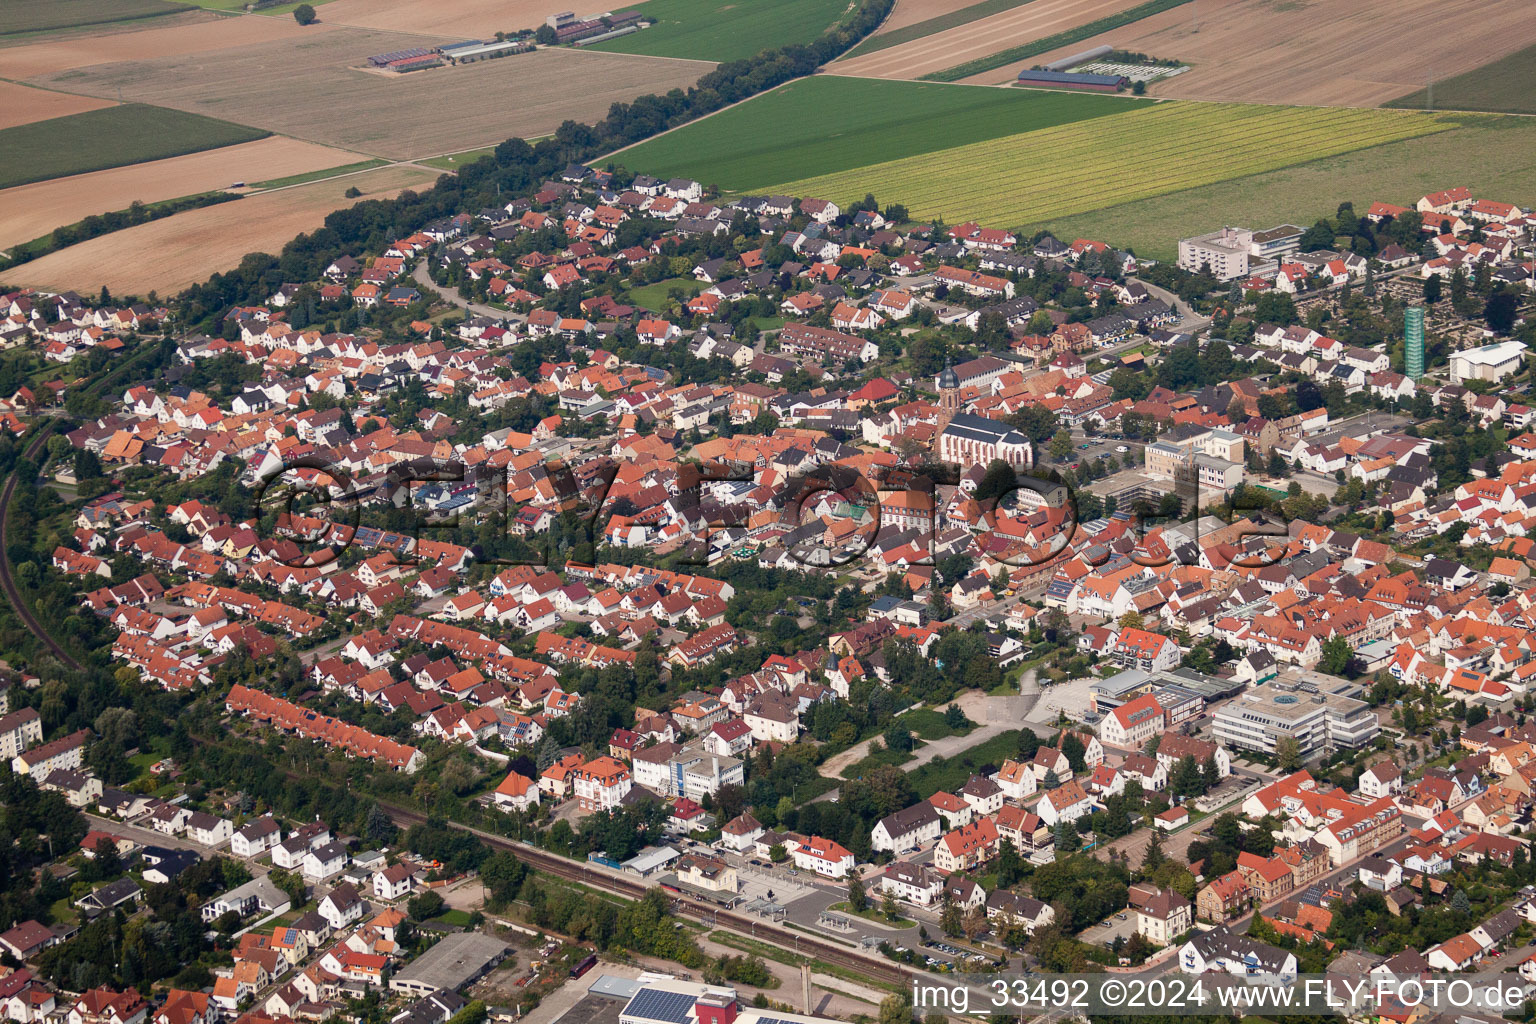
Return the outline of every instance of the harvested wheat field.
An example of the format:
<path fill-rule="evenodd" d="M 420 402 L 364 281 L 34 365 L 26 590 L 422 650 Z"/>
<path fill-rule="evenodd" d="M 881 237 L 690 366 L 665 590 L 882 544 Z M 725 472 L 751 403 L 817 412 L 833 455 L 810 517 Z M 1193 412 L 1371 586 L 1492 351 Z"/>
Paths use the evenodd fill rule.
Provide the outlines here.
<path fill-rule="evenodd" d="M 0 129 L 56 118 L 113 105 L 113 101 L 103 99 L 34 88 L 10 82 L 0 81 Z"/>
<path fill-rule="evenodd" d="M 965 80 L 975 84 L 1011 81 L 1023 67 L 1046 63 L 1102 43 L 1189 63 L 1192 71 L 1149 87 L 1151 95 L 1196 99 L 1318 105 L 1376 106 L 1424 86 L 1428 70 L 1441 78 L 1459 74 L 1536 43 L 1536 21 L 1527 0 L 1253 0 L 1199 0 L 1199 32 L 1194 31 L 1191 7 L 1177 8 L 1029 60 Z"/>
<path fill-rule="evenodd" d="M 1137 4 L 1141 0 L 1033 0 L 1020 7 L 910 42 L 833 63 L 827 69 L 828 73 L 865 77 L 911 79 L 942 70 L 1118 13 Z M 990 81 L 998 81 L 998 72 L 985 77 Z"/>
<path fill-rule="evenodd" d="M 118 295 L 144 294 L 153 289 L 165 296 L 233 267 L 249 252 L 277 253 L 293 236 L 318 229 L 331 211 L 360 200 L 344 198 L 345 189 L 357 187 L 366 199 L 391 198 L 407 188 L 422 188 L 436 179 L 432 172 L 410 167 L 388 167 L 345 177 L 251 196 L 241 200 L 183 213 L 83 242 L 4 272 L 6 283 L 55 290 L 109 288 Z"/>
<path fill-rule="evenodd" d="M 550 15 L 572 10 L 572 5 L 561 0 L 515 0 L 494 4 L 481 0 L 433 0 L 429 3 L 422 0 L 334 0 L 317 9 L 322 23 L 444 36 L 440 43 L 472 38 L 491 39 L 497 31 L 510 32 L 540 26 Z"/>
<path fill-rule="evenodd" d="M 693 84 L 712 63 L 553 48 L 479 63 L 399 74 L 375 73 L 358 68 L 368 55 L 423 45 L 421 36 L 335 26 L 329 31 L 296 41 L 280 40 L 208 53 L 119 62 L 61 72 L 39 80 L 57 88 L 99 96 L 141 100 L 394 160 L 431 156 L 496 144 L 512 136 L 532 137 L 551 133 L 566 119 L 588 122 L 603 118 L 613 102 Z"/>
<path fill-rule="evenodd" d="M 871 36 L 876 37 L 891 31 L 908 27 L 934 18 L 953 14 L 976 4 L 980 0 L 897 0 L 890 15 Z"/>
<path fill-rule="evenodd" d="M 136 61 L 214 52 L 238 46 L 324 33 L 322 26 L 301 27 L 291 18 L 216 15 L 204 12 L 149 22 L 133 31 L 112 31 L 102 34 L 76 35 L 0 48 L 0 78 L 22 80 L 112 61 Z"/>
<path fill-rule="evenodd" d="M 0 248 L 25 242 L 90 215 L 125 209 L 136 200 L 148 203 L 225 188 L 235 182 L 273 179 L 356 162 L 356 154 L 296 140 L 274 136 L 247 143 L 0 190 Z"/>

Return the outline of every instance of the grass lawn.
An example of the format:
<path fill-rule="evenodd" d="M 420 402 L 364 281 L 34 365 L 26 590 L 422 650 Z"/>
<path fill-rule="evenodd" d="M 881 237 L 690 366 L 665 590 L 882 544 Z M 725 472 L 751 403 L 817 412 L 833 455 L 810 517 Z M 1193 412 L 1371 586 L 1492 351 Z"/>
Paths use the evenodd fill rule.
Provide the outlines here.
<path fill-rule="evenodd" d="M 467 928 L 470 922 L 471 914 L 461 909 L 449 909 L 436 917 L 435 920 L 443 924 Z"/>
<path fill-rule="evenodd" d="M 861 911 L 854 911 L 847 901 L 835 903 L 828 907 L 828 911 L 858 917 L 894 928 L 902 928 L 911 926 L 914 922 L 908 919 L 898 916 L 893 922 L 872 905 Z"/>
<path fill-rule="evenodd" d="M 366 170 L 385 165 L 389 162 L 378 158 L 297 174 L 270 180 L 248 183 L 252 189 L 270 189 L 301 184 L 333 177 L 343 174 Z"/>
<path fill-rule="evenodd" d="M 795 788 L 794 798 L 798 806 L 804 805 L 832 789 L 837 788 L 838 782 L 834 779 L 818 776 L 817 777 Z"/>
<path fill-rule="evenodd" d="M 880 50 L 921 38 L 1025 5 L 1032 0 L 983 0 L 975 4 L 868 38 L 843 56 L 851 57 Z"/>
<path fill-rule="evenodd" d="M 701 283 L 691 278 L 672 278 L 651 284 L 629 289 L 630 300 L 632 304 L 653 311 L 661 310 L 668 300 L 668 292 L 674 288 L 680 288 L 690 297 L 697 295 L 704 288 Z"/>
<path fill-rule="evenodd" d="M 872 193 L 883 203 L 901 203 L 918 219 L 940 218 L 952 224 L 968 220 L 1009 228 L 1072 216 L 1449 130 L 1455 117 L 1369 109 L 1284 107 L 1241 104 L 1167 102 L 1126 107 L 1107 120 L 1060 125 L 833 173 L 766 185 L 760 191 L 821 198 L 846 204 Z M 1223 223 L 1246 223 L 1229 207 L 1210 205 L 1201 214 L 1220 217 Z M 1120 245 L 1131 241 L 1112 223 L 1103 235 Z M 1170 241 L 1201 231 L 1199 224 L 1186 224 Z M 1329 192 L 1330 206 L 1345 197 Z M 1118 171 L 1131 165 L 1137 169 L 1132 176 Z M 1460 158 L 1434 167 L 1459 166 Z"/>
<path fill-rule="evenodd" d="M 157 17 L 187 11 L 186 5 L 160 0 L 0 0 L 0 36 L 55 30 Z"/>
<path fill-rule="evenodd" d="M 744 103 L 622 152 L 615 159 L 627 168 L 663 177 L 686 176 L 736 192 L 760 189 L 776 182 L 829 173 L 1131 110 L 1147 102 L 1111 96 L 1037 92 L 816 75 L 787 84 Z"/>
<path fill-rule="evenodd" d="M 1536 45 L 1519 51 L 1459 75 L 1435 82 L 1433 86 L 1433 101 L 1436 109 L 1479 111 L 1532 114 L 1536 112 L 1536 95 L 1530 85 L 1536 78 Z M 1424 110 L 1429 98 L 1426 90 L 1419 90 L 1382 105 Z"/>
<path fill-rule="evenodd" d="M 136 771 L 135 780 L 149 773 L 150 766 L 160 760 L 160 755 L 153 752 L 141 752 L 128 758 L 128 762 Z"/>
<path fill-rule="evenodd" d="M 974 723 L 957 730 L 949 726 L 944 711 L 926 708 L 918 708 L 906 712 L 898 716 L 896 721 L 910 730 L 924 740 L 934 740 L 957 735 L 966 735 L 975 728 Z"/>
<path fill-rule="evenodd" d="M 925 799 L 940 791 L 952 792 L 963 784 L 982 766 L 987 764 L 998 765 L 1017 753 L 1017 734 L 1010 730 L 968 749 L 953 758 L 932 761 L 907 774 L 920 798 Z"/>
<path fill-rule="evenodd" d="M 64 922 L 76 920 L 78 913 L 69 896 L 64 896 L 50 905 L 49 912 L 53 922 Z"/>
<path fill-rule="evenodd" d="M 475 162 L 484 157 L 489 156 L 494 152 L 495 147 L 487 147 L 460 153 L 451 154 L 415 161 L 420 164 L 443 170 L 452 171 Z"/>
<path fill-rule="evenodd" d="M 1536 119 L 1491 115 L 1438 115 L 1445 123 L 1461 125 L 1444 132 L 1327 157 L 1300 164 L 1073 215 L 1028 222 L 1024 231 L 1049 230 L 1061 237 L 1103 238 L 1131 248 L 1140 255 L 1167 260 L 1176 259 L 1178 239 L 1232 224 L 1312 224 L 1319 216 L 1333 216 L 1339 203 L 1350 199 L 1360 211 L 1376 200 L 1411 205 L 1421 196 L 1442 187 L 1446 168 L 1455 167 L 1457 179 L 1478 194 L 1522 204 L 1536 200 L 1536 165 L 1529 157 L 1536 149 Z M 1477 160 L 1466 160 L 1466 153 L 1479 153 Z"/>
<path fill-rule="evenodd" d="M 594 50 L 724 62 L 748 58 L 762 51 L 792 44 L 808 44 L 835 23 L 847 9 L 846 0 L 777 0 L 773 3 L 742 3 L 737 0 L 652 0 L 623 10 L 636 10 L 656 23 L 640 31 L 586 47 Z"/>
<path fill-rule="evenodd" d="M 0 188 L 181 155 L 266 138 L 269 132 L 181 111 L 143 104 L 124 104 L 7 128 L 0 131 Z"/>

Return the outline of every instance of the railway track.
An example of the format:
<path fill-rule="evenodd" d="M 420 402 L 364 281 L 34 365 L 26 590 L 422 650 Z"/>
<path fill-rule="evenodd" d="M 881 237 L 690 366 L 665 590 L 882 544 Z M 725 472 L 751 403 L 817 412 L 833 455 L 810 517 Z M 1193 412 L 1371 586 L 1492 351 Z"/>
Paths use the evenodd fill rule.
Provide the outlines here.
<path fill-rule="evenodd" d="M 494 847 L 512 852 L 528 865 L 547 874 L 599 888 L 633 899 L 643 898 L 650 886 L 596 870 L 532 846 L 451 821 L 449 825 L 472 834 Z M 794 939 L 799 953 L 819 961 L 853 970 L 882 983 L 908 986 L 914 976 L 887 960 L 863 955 L 808 934 L 796 933 Z M 675 893 L 669 893 L 676 906 L 688 916 L 730 931 L 762 939 L 761 932 L 767 931 L 766 922 Z M 380 801 L 379 806 L 399 824 L 406 826 L 425 823 L 426 814 Z"/>
<path fill-rule="evenodd" d="M 8 552 L 8 535 L 10 506 L 18 480 L 17 472 L 13 471 L 0 492 L 0 547 L 5 548 L 0 553 L 0 588 L 23 624 L 66 666 L 78 672 L 84 667 L 57 642 L 38 620 L 20 592 L 13 577 Z M 30 463 L 35 459 L 55 427 L 56 421 L 50 421 L 34 437 L 24 450 L 22 458 Z"/>
<path fill-rule="evenodd" d="M 0 590 L 21 620 L 65 666 L 81 672 L 85 667 L 52 637 L 36 617 L 14 581 L 9 555 L 8 536 L 10 506 L 18 480 L 17 472 L 12 471 L 0 492 L 0 550 Z M 142 341 L 137 350 L 113 370 L 98 380 L 87 389 L 89 393 L 98 394 L 115 378 L 129 370 L 145 353 L 153 350 L 158 343 Z M 50 416 L 48 422 L 36 432 L 23 452 L 22 458 L 29 462 L 34 461 L 57 425 L 57 418 Z"/>

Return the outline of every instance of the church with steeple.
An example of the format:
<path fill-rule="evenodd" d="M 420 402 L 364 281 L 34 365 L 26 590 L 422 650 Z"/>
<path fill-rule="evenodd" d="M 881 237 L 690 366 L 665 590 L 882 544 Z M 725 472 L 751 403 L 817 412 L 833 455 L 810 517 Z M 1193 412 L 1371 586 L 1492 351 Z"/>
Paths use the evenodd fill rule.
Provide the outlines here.
<path fill-rule="evenodd" d="M 939 397 L 939 414 L 936 422 L 941 433 L 961 410 L 960 399 L 960 386 L 958 378 L 950 362 L 946 359 L 946 365 L 936 380 Z"/>
<path fill-rule="evenodd" d="M 1018 468 L 1029 468 L 1033 463 L 1033 449 L 1028 438 L 1007 424 L 962 411 L 959 377 L 947 360 L 945 367 L 936 380 L 939 399 L 934 450 L 939 461 L 957 464 L 963 468 L 976 464 L 986 466 L 997 458 Z"/>

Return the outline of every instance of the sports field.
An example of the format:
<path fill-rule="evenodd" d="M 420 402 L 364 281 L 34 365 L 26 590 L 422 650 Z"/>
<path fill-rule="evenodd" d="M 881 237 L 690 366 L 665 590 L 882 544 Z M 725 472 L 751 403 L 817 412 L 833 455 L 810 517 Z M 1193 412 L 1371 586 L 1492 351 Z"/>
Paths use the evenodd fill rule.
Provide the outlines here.
<path fill-rule="evenodd" d="M 1323 216 L 1332 216 L 1340 202 L 1351 201 L 1360 212 L 1377 200 L 1411 206 L 1419 197 L 1455 184 L 1468 186 L 1476 195 L 1536 206 L 1536 166 L 1529 158 L 1536 149 L 1536 119 L 1485 115 L 1442 115 L 1443 121 L 1463 123 L 1442 132 L 1314 160 L 1310 162 L 1074 215 L 1024 224 L 1029 232 L 1045 229 L 1062 238 L 1095 237 L 1131 247 L 1138 254 L 1159 259 L 1175 259 L 1178 239 L 1235 223 L 1260 228 L 1285 223 L 1308 225 Z M 1467 161 L 1467 153 L 1478 153 L 1478 160 Z"/>
<path fill-rule="evenodd" d="M 253 141 L 270 133 L 207 117 L 166 108 L 130 103 L 0 129 L 0 188 L 170 157 Z"/>
<path fill-rule="evenodd" d="M 871 192 L 882 202 L 904 204 L 917 219 L 971 220 L 1007 227 L 1080 213 L 1448 129 L 1449 124 L 1431 116 L 1411 112 L 1212 104 L 1159 104 L 1141 107 L 1088 124 L 1068 124 L 826 175 L 784 181 L 764 190 L 850 203 Z"/>
<path fill-rule="evenodd" d="M 0 36 L 58 30 L 184 13 L 188 10 L 185 5 L 164 0 L 0 0 Z"/>
<path fill-rule="evenodd" d="M 649 0 L 624 10 L 635 10 L 656 23 L 638 32 L 591 45 L 585 49 L 722 62 L 750 57 L 762 50 L 812 42 L 847 10 L 847 0 L 756 0 L 747 4 L 736 0 Z"/>
<path fill-rule="evenodd" d="M 665 177 L 685 175 L 733 192 L 757 190 L 774 183 L 814 175 L 834 173 L 915 154 L 924 154 L 1048 127 L 1118 114 L 1150 103 L 1115 96 L 983 89 L 951 85 L 818 76 L 793 82 L 727 110 L 621 152 L 614 160 L 631 169 Z"/>
<path fill-rule="evenodd" d="M 1536 46 L 1531 46 L 1462 74 L 1435 82 L 1432 90 L 1422 89 L 1389 102 L 1383 106 L 1424 110 L 1432 101 L 1434 109 L 1482 111 L 1528 114 L 1536 113 Z"/>

